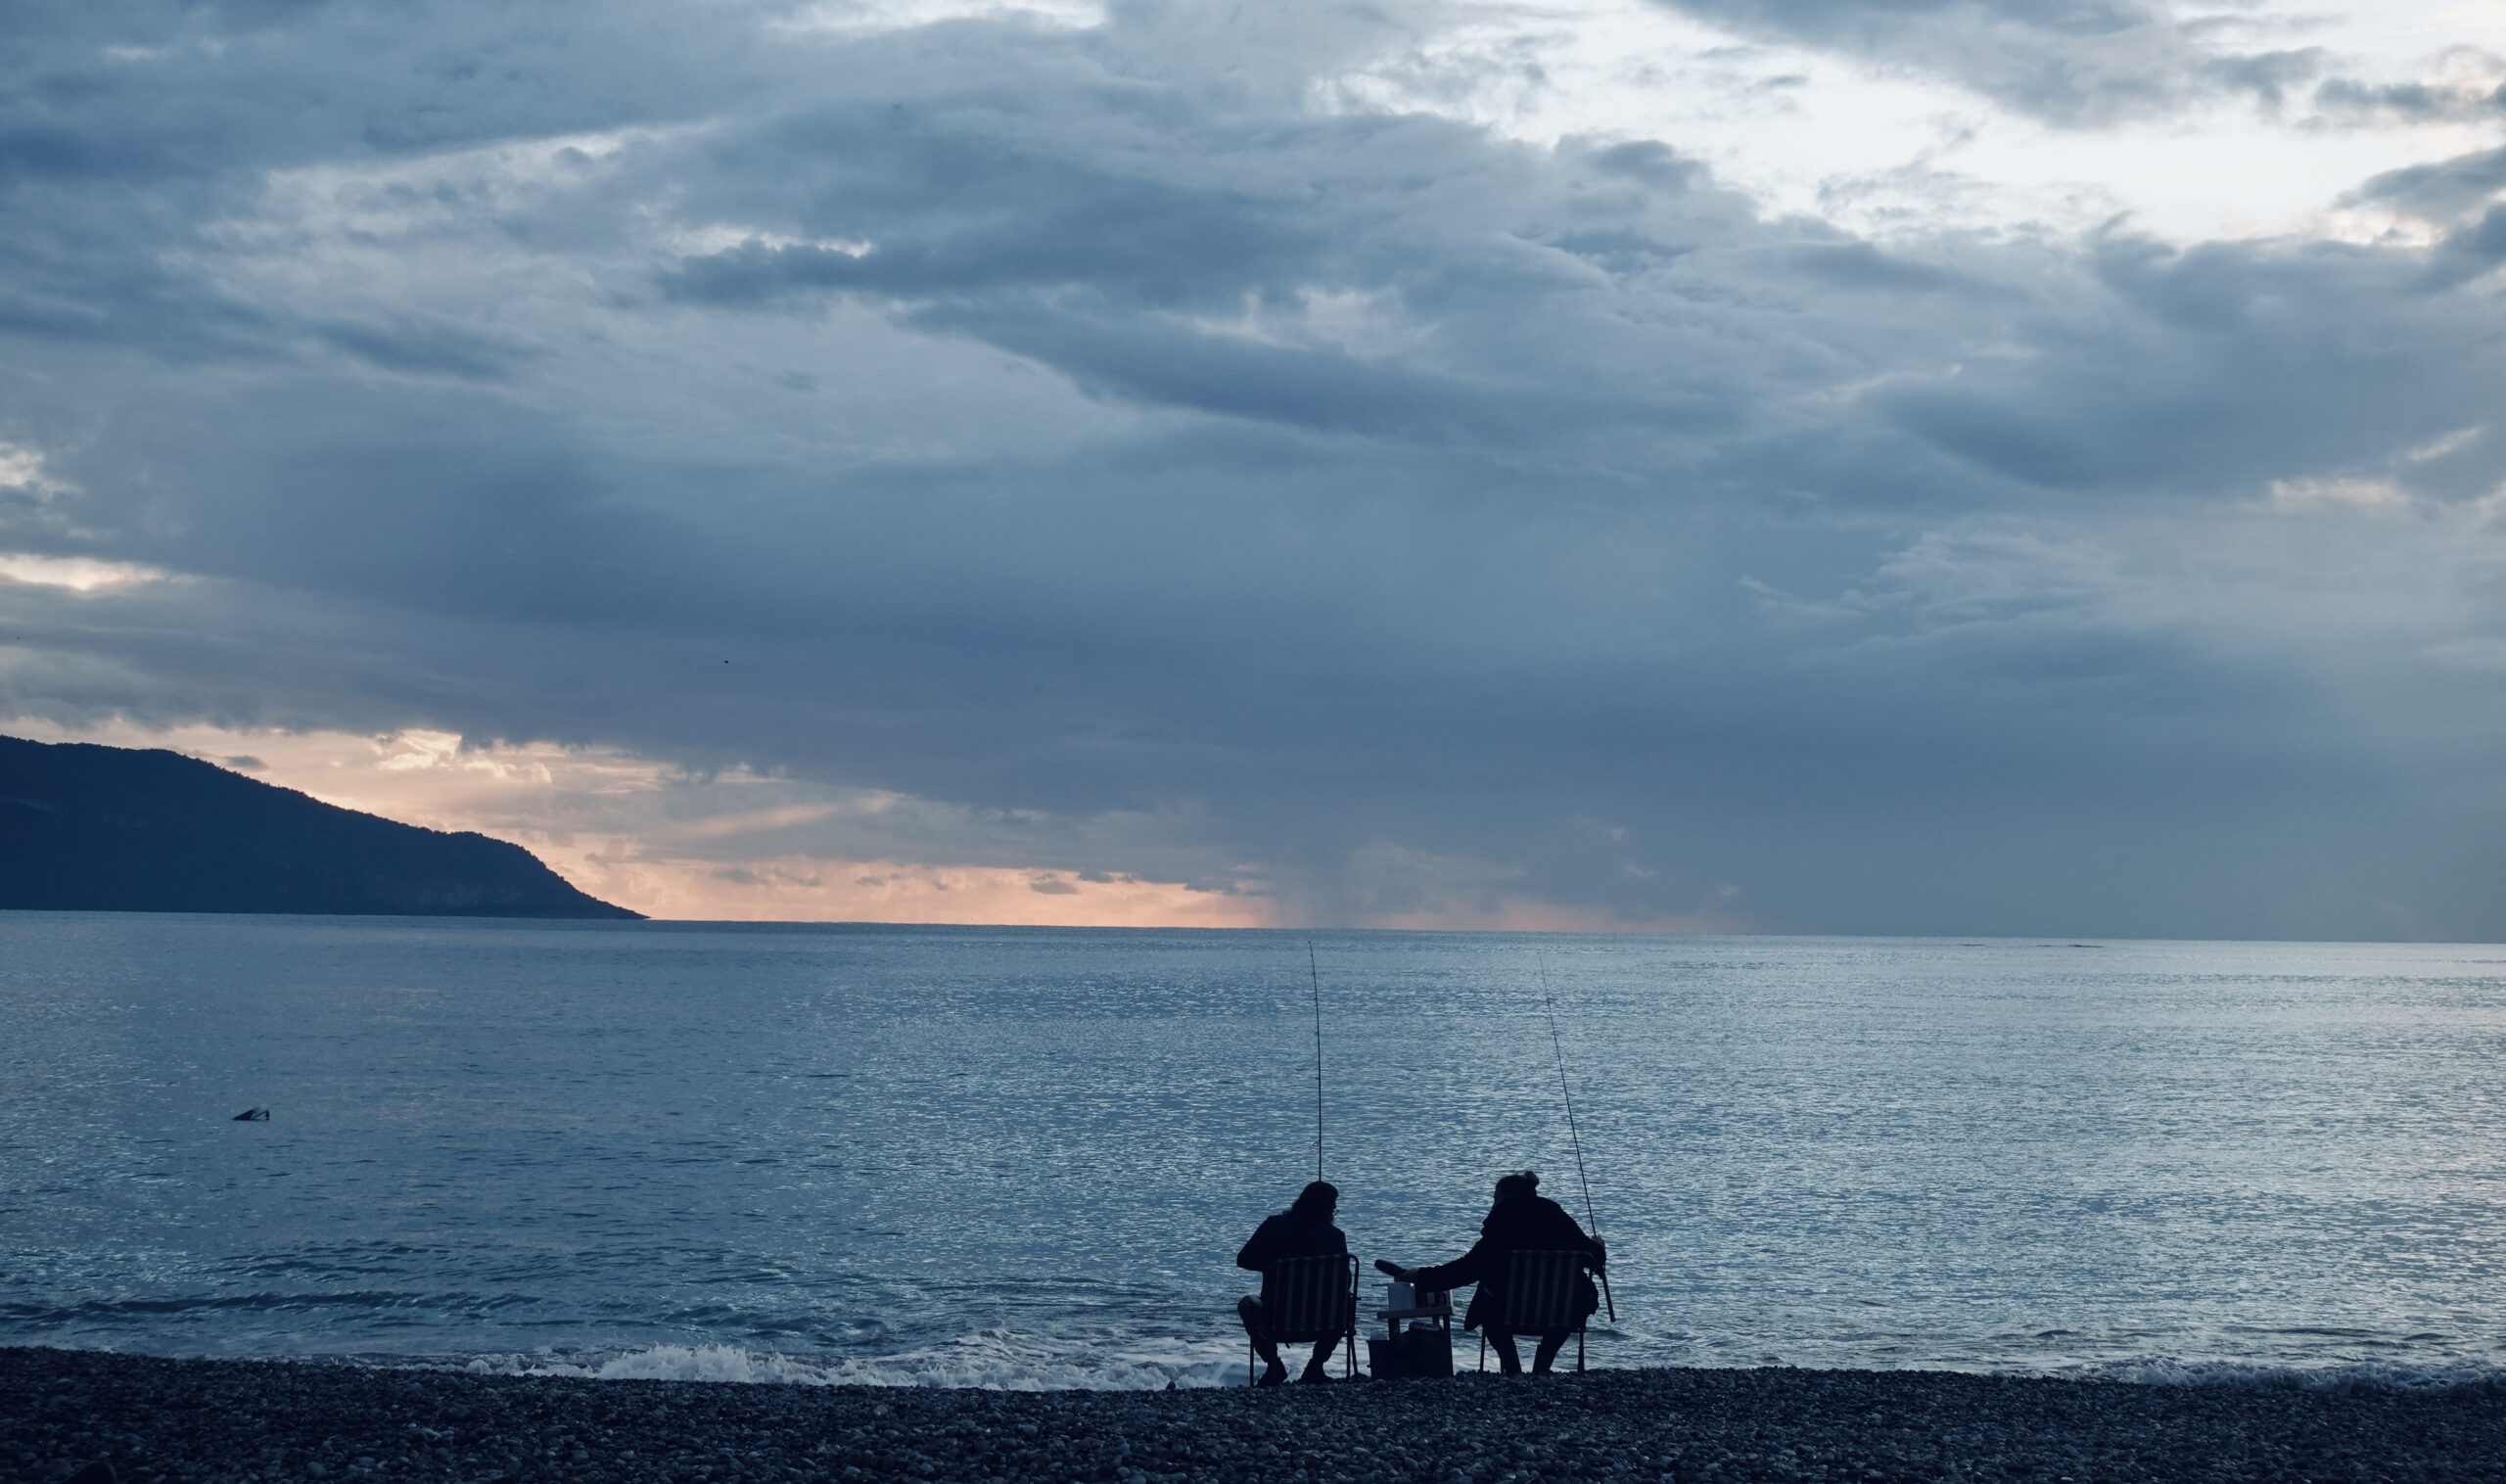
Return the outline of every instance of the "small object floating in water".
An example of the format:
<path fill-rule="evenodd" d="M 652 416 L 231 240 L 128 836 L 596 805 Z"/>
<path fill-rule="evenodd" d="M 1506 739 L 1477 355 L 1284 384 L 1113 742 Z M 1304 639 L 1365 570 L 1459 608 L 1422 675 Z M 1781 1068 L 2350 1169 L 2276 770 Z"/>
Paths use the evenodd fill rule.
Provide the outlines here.
<path fill-rule="evenodd" d="M 232 1121 L 268 1121 L 271 1115 L 267 1108 L 255 1106 L 233 1117 Z"/>

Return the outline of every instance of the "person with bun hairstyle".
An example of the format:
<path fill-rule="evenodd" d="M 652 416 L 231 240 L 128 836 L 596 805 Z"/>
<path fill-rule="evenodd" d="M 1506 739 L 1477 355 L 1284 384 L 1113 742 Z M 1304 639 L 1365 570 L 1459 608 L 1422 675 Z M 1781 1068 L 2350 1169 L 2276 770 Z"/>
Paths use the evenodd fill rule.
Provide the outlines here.
<path fill-rule="evenodd" d="M 1423 1289 L 1448 1291 L 1471 1283 L 1478 1284 L 1464 1317 L 1464 1330 L 1477 1329 L 1497 1352 L 1504 1374 L 1521 1373 L 1512 1331 L 1501 1327 L 1510 1254 L 1518 1250 L 1576 1250 L 1588 1254 L 1588 1272 L 1577 1275 L 1576 1315 L 1579 1320 L 1599 1310 L 1600 1297 L 1588 1273 L 1601 1271 L 1606 1263 L 1606 1248 L 1598 1237 L 1591 1236 L 1556 1203 L 1538 1194 L 1538 1172 L 1526 1170 L 1506 1175 L 1496 1183 L 1494 1204 L 1482 1224 L 1479 1240 L 1461 1258 L 1443 1265 L 1395 1271 L 1395 1275 Z M 1540 1333 L 1533 1363 L 1533 1374 L 1550 1374 L 1555 1356 L 1574 1329 L 1567 1327 Z"/>

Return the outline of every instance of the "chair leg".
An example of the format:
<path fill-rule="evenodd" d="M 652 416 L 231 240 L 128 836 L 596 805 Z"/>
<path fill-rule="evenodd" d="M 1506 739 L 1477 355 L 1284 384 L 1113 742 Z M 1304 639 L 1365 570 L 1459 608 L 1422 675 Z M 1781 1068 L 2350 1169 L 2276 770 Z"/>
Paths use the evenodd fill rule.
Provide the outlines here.
<path fill-rule="evenodd" d="M 1587 1331 L 1585 1323 L 1579 1323 L 1577 1329 L 1578 1357 L 1578 1373 L 1582 1373 L 1585 1369 L 1585 1339 Z"/>
<path fill-rule="evenodd" d="M 1484 1329 L 1480 1333 L 1478 1370 L 1484 1373 L 1486 1366 L 1487 1348 L 1487 1341 Z"/>

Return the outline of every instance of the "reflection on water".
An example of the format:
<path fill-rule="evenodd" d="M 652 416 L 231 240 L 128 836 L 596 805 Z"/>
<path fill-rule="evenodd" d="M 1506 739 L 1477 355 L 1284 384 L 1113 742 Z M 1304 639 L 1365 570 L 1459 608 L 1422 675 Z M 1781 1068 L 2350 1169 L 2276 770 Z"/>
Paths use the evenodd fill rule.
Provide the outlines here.
<path fill-rule="evenodd" d="M 1302 935 L 441 922 L 0 913 L 0 1338 L 176 1353 L 441 1357 L 494 1368 L 794 1379 L 1162 1385 L 1240 1378 L 1233 1249 L 1312 1173 L 1311 1027 Z M 1360 1255 L 1436 1261 L 1467 1244 L 1496 1172 L 1535 1164 L 1577 1206 L 1534 955 L 1555 983 L 1621 1319 L 1594 1347 L 1603 1364 L 1929 1366 L 2176 1375 L 2223 1363 L 2429 1373 L 2506 1361 L 2497 1266 L 2506 1218 L 2493 1122 L 2506 1102 L 2506 950 L 2409 946 L 1661 939 L 1323 934 L 1329 1171 Z"/>

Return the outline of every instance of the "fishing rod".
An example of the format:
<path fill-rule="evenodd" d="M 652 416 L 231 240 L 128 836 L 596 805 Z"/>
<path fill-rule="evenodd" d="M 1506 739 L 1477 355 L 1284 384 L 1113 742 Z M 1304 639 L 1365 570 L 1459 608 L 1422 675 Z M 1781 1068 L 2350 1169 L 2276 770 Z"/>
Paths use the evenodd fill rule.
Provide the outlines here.
<path fill-rule="evenodd" d="M 1587 1206 L 1588 1221 L 1597 1241 L 1601 1234 L 1585 1166 L 1556 1019 L 1544 954 L 1536 954 L 1553 1041 L 1579 1179 Z M 1604 1267 L 1597 1273 L 1610 1322 L 1615 1322 L 1614 1300 Z"/>
<path fill-rule="evenodd" d="M 1313 993 L 1317 1135 L 1315 1138 L 1316 1182 L 1323 1180 L 1323 1045 L 1319 976 L 1313 942 L 1309 939 L 1309 967 Z"/>

